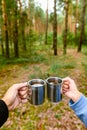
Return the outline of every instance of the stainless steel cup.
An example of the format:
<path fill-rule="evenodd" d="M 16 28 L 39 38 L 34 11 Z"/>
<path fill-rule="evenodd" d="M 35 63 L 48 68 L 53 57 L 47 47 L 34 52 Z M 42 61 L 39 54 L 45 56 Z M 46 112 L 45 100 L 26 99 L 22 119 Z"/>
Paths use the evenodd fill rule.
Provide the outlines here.
<path fill-rule="evenodd" d="M 28 80 L 28 85 L 30 89 L 31 87 L 31 91 L 32 93 L 30 98 L 29 96 L 29 100 L 31 104 L 35 105 L 39 105 L 43 103 L 45 99 L 45 84 L 46 84 L 44 80 L 40 79 L 33 79 L 29 81 Z"/>
<path fill-rule="evenodd" d="M 61 86 L 62 80 L 62 79 L 57 77 L 50 77 L 46 80 L 47 86 L 47 97 L 49 101 L 57 103 L 55 102 L 58 102 L 62 100 Z"/>

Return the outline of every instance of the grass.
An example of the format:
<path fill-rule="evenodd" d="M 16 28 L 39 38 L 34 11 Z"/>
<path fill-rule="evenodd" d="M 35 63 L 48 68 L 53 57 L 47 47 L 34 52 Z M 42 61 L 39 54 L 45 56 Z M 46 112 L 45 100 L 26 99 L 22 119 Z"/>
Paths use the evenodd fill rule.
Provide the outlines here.
<path fill-rule="evenodd" d="M 82 65 L 84 69 L 85 76 L 87 76 L 87 63 L 85 62 L 83 62 Z"/>
<path fill-rule="evenodd" d="M 62 115 L 63 114 L 56 114 L 55 117 L 56 118 L 59 120 L 61 119 Z"/>
<path fill-rule="evenodd" d="M 85 95 L 86 97 L 87 95 L 87 90 L 83 88 L 79 90 Z"/>

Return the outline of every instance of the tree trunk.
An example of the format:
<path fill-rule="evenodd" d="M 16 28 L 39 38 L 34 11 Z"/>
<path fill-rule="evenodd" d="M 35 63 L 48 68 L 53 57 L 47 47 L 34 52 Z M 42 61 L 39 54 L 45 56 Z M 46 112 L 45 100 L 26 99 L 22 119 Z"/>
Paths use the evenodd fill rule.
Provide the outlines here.
<path fill-rule="evenodd" d="M 1 47 L 2 55 L 4 55 L 4 48 L 2 35 L 2 30 L 0 33 L 0 37 Z M 1 27 L 0 29 L 1 31 Z"/>
<path fill-rule="evenodd" d="M 2 28 L 0 24 L 0 41 L 1 49 L 2 53 L 0 54 L 4 55 L 4 50 L 3 39 Z"/>
<path fill-rule="evenodd" d="M 34 22 L 33 24 L 34 20 L 34 8 L 35 4 L 34 6 L 34 0 L 28 0 L 29 2 L 29 42 L 31 43 L 32 42 L 32 38 L 33 26 Z"/>
<path fill-rule="evenodd" d="M 23 50 L 26 51 L 27 50 L 26 45 L 25 32 L 25 23 L 26 17 L 22 14 L 23 15 L 21 19 L 21 23 L 22 27 L 21 25 L 22 29 L 21 27 L 22 38 Z"/>
<path fill-rule="evenodd" d="M 22 38 L 23 50 L 26 51 L 27 50 L 26 43 L 25 34 L 25 30 L 24 29 L 26 28 L 22 28 Z"/>
<path fill-rule="evenodd" d="M 57 20 L 56 7 L 56 0 L 54 0 L 54 14 L 53 27 L 53 43 L 54 55 L 57 55 Z"/>
<path fill-rule="evenodd" d="M 20 6 L 19 5 L 20 11 L 20 24 L 21 36 L 22 40 L 23 50 L 26 51 L 27 50 L 26 45 L 25 32 L 25 23 L 27 19 L 25 18 L 27 18 L 25 12 L 22 12 L 22 4 L 20 0 L 18 0 L 18 2 Z"/>
<path fill-rule="evenodd" d="M 5 39 L 6 53 L 6 57 L 9 58 L 9 42 L 8 33 L 7 24 L 7 20 L 6 7 L 5 2 L 6 1 L 2 0 L 2 11 L 4 23 L 4 29 L 5 35 Z"/>
<path fill-rule="evenodd" d="M 65 2 L 65 27 L 63 41 L 64 39 L 63 44 L 63 54 L 66 54 L 67 52 L 67 39 L 68 27 L 68 15 L 69 5 L 69 1 L 67 0 Z"/>
<path fill-rule="evenodd" d="M 4 55 L 4 48 L 3 43 L 1 43 L 2 55 Z"/>
<path fill-rule="evenodd" d="M 47 44 L 47 40 L 48 28 L 48 0 L 47 1 L 47 5 L 46 16 L 46 20 L 45 33 L 45 44 Z"/>
<path fill-rule="evenodd" d="M 78 23 L 78 0 L 76 0 L 76 5 L 75 18 L 75 43 L 77 46 L 77 35 Z"/>
<path fill-rule="evenodd" d="M 13 34 L 14 40 L 14 53 L 15 57 L 19 57 L 19 53 L 18 42 L 18 31 L 17 18 L 17 2 L 15 1 L 14 14 L 15 18 L 14 16 L 14 33 L 13 31 L 14 36 Z"/>
<path fill-rule="evenodd" d="M 80 38 L 78 48 L 78 52 L 81 52 L 82 46 L 83 42 L 84 44 L 84 40 L 85 30 L 84 32 L 85 26 L 85 16 L 86 12 L 87 0 L 83 0 L 83 5 L 82 14 L 81 23 L 81 27 Z"/>

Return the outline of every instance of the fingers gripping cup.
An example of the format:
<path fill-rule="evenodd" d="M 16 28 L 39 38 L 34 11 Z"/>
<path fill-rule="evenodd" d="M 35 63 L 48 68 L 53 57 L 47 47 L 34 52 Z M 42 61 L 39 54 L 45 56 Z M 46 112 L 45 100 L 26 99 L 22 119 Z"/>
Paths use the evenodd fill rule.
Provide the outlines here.
<path fill-rule="evenodd" d="M 62 100 L 61 86 L 62 80 L 62 79 L 57 77 L 50 77 L 46 80 L 47 84 L 47 97 L 49 101 L 57 103 L 55 102 L 58 102 Z"/>
<path fill-rule="evenodd" d="M 28 85 L 30 89 L 31 87 L 31 91 L 32 93 L 30 98 L 29 96 L 29 100 L 31 104 L 35 105 L 39 105 L 43 103 L 45 99 L 45 81 L 41 79 L 31 79 L 33 80 L 28 81 Z"/>

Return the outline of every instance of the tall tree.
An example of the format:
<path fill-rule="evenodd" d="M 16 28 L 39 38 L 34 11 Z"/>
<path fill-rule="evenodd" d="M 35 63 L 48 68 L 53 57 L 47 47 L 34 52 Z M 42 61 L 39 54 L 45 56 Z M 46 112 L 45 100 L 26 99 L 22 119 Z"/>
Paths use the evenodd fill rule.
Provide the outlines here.
<path fill-rule="evenodd" d="M 17 1 L 15 0 L 14 3 L 14 29 L 13 33 L 14 47 L 14 53 L 15 57 L 19 57 L 19 53 L 18 42 L 18 21 L 17 23 L 18 12 Z"/>
<path fill-rule="evenodd" d="M 53 26 L 53 43 L 54 55 L 57 55 L 57 15 L 56 6 L 57 0 L 54 0 L 54 13 Z"/>
<path fill-rule="evenodd" d="M 87 0 L 83 0 L 82 3 L 83 6 L 82 11 L 81 21 L 81 25 L 80 38 L 78 46 L 78 50 L 76 51 L 81 52 L 82 46 L 82 45 L 84 42 L 85 30 L 84 31 L 85 27 L 85 17 L 87 4 Z"/>
<path fill-rule="evenodd" d="M 23 50 L 26 51 L 27 49 L 26 44 L 25 31 L 26 24 L 27 16 L 26 12 L 22 12 L 21 21 L 21 28 L 22 40 Z"/>
<path fill-rule="evenodd" d="M 3 37 L 2 28 L 2 9 L 1 0 L 0 2 L 0 42 L 1 52 L 2 50 L 1 54 L 4 55 L 4 49 L 3 42 L 3 38 L 2 35 Z"/>
<path fill-rule="evenodd" d="M 27 13 L 24 11 L 22 11 L 22 4 L 21 0 L 18 0 L 19 6 L 19 7 L 20 21 L 19 19 L 20 23 L 20 26 L 19 24 L 20 28 L 20 33 L 22 41 L 23 49 L 25 52 L 27 50 L 26 45 L 25 32 L 25 27 L 27 19 Z"/>
<path fill-rule="evenodd" d="M 48 27 L 48 0 L 47 0 L 47 4 L 46 15 L 46 20 L 45 33 L 45 44 L 47 44 L 47 39 Z"/>
<path fill-rule="evenodd" d="M 75 41 L 77 45 L 77 34 L 78 22 L 78 0 L 76 0 L 76 4 L 75 17 Z"/>
<path fill-rule="evenodd" d="M 67 41 L 68 29 L 68 17 L 69 5 L 69 0 L 65 0 L 65 27 L 63 41 L 63 54 L 64 54 L 68 53 L 66 52 L 67 48 Z"/>
<path fill-rule="evenodd" d="M 10 55 L 9 54 L 9 44 L 8 31 L 8 26 L 7 22 L 8 24 L 7 19 L 6 8 L 6 4 L 4 0 L 2 0 L 2 12 L 4 24 L 4 27 L 5 39 L 6 52 L 6 56 L 8 59 Z"/>
<path fill-rule="evenodd" d="M 29 31 L 30 33 L 33 28 L 34 16 L 34 12 L 35 14 L 34 9 L 35 9 L 34 0 L 29 0 Z"/>

